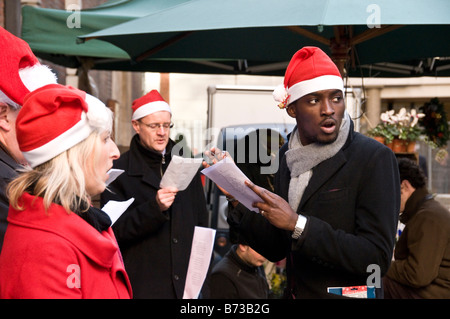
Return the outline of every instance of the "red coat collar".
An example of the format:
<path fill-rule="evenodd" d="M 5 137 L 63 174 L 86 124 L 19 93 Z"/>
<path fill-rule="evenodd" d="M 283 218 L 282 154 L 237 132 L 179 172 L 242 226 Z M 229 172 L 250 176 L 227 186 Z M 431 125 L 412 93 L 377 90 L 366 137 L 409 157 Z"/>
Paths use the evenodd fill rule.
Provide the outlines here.
<path fill-rule="evenodd" d="M 43 204 L 43 198 L 24 193 L 21 197 L 19 201 L 25 209 L 24 211 L 19 211 L 10 207 L 7 220 L 11 224 L 19 226 L 42 230 L 59 236 L 69 241 L 93 261 L 103 267 L 111 267 L 113 263 L 114 257 L 119 248 L 111 228 L 100 233 L 80 217 L 76 214 L 72 212 L 68 213 L 62 206 L 56 204 L 52 204 L 46 213 Z"/>

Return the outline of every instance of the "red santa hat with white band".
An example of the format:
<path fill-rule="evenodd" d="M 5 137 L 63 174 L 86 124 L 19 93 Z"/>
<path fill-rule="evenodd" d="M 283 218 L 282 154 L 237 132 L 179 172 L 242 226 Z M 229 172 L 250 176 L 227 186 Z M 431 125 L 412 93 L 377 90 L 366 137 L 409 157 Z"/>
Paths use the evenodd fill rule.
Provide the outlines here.
<path fill-rule="evenodd" d="M 333 89 L 338 89 L 344 92 L 343 80 L 337 67 L 330 57 L 319 48 L 315 47 L 304 47 L 294 54 L 286 70 L 284 80 L 284 85 L 281 85 L 274 90 L 273 97 L 278 103 L 279 108 L 285 108 L 291 103 L 310 93 L 322 90 Z"/>
<path fill-rule="evenodd" d="M 27 43 L 23 40 L 17 37 L 0 27 L 0 93 L 0 101 L 12 105 L 17 105 L 22 106 L 25 95 L 38 88 L 48 84 L 57 83 L 56 75 L 46 66 L 41 64 L 35 56 Z"/>
<path fill-rule="evenodd" d="M 145 95 L 133 101 L 132 108 L 133 112 L 132 116 L 132 120 L 137 120 L 150 114 L 160 111 L 166 111 L 172 113 L 169 105 L 163 98 L 157 90 L 152 90 Z"/>
<path fill-rule="evenodd" d="M 112 112 L 98 99 L 82 91 L 72 87 L 55 84 L 50 84 L 33 91 L 25 97 L 23 105 L 16 119 L 16 131 L 20 150 L 32 168 L 42 164 L 62 153 L 85 139 L 95 130 L 101 132 L 112 129 Z"/>

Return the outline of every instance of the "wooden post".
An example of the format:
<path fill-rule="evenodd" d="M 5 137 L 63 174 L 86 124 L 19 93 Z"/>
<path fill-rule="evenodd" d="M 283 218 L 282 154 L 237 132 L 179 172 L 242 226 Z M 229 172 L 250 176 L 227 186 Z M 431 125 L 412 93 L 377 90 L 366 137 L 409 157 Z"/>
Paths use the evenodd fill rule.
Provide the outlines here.
<path fill-rule="evenodd" d="M 168 73 L 160 73 L 160 93 L 161 95 L 168 104 L 170 105 L 170 74 Z"/>

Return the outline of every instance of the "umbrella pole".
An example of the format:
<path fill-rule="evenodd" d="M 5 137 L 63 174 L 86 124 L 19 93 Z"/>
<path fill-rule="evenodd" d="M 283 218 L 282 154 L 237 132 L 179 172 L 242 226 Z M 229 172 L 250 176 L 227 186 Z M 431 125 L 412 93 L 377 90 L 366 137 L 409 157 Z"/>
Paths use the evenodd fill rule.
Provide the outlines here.
<path fill-rule="evenodd" d="M 346 76 L 345 71 L 345 66 L 349 58 L 350 46 L 349 46 L 345 43 L 339 43 L 341 44 L 334 43 L 334 38 L 330 47 L 331 49 L 331 58 L 336 65 L 340 73 L 343 78 Z"/>
<path fill-rule="evenodd" d="M 353 30 L 351 26 L 345 27 L 347 26 L 334 26 L 333 29 L 334 33 L 334 37 L 330 39 L 331 58 L 338 68 L 340 73 L 343 78 L 346 76 L 345 71 L 345 66 L 349 58 L 350 47 L 351 49 L 350 43 Z"/>

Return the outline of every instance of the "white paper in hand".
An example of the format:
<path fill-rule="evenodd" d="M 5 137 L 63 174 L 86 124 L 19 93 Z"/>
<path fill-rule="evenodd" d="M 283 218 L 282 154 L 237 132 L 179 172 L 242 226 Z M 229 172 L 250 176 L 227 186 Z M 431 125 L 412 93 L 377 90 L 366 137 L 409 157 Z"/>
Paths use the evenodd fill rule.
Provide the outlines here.
<path fill-rule="evenodd" d="M 110 218 L 112 222 L 113 225 L 117 220 L 126 210 L 133 202 L 135 198 L 130 198 L 129 200 L 125 201 L 115 201 L 111 200 L 106 203 L 101 210 L 107 214 Z"/>
<path fill-rule="evenodd" d="M 174 155 L 161 180 L 160 185 L 161 188 L 174 187 L 181 191 L 187 188 L 190 183 L 197 172 L 203 160 L 202 158 L 185 158 L 178 156 Z"/>
<path fill-rule="evenodd" d="M 211 259 L 213 249 L 216 230 L 209 228 L 196 226 L 194 232 L 190 257 L 186 278 L 185 287 L 183 297 L 183 299 L 197 299 L 202 287 L 207 274 Z"/>
<path fill-rule="evenodd" d="M 108 171 L 109 178 L 108 178 L 105 183 L 107 186 L 113 182 L 116 178 L 124 172 L 124 170 L 120 169 L 115 169 L 113 168 Z"/>
<path fill-rule="evenodd" d="M 263 200 L 248 187 L 245 185 L 245 181 L 250 179 L 236 166 L 233 160 L 229 158 L 226 158 L 207 168 L 202 170 L 202 173 L 209 178 L 215 183 L 224 189 L 229 193 L 237 200 L 250 210 L 257 212 L 259 212 L 259 209 L 251 206 L 255 202 L 263 202 Z"/>

